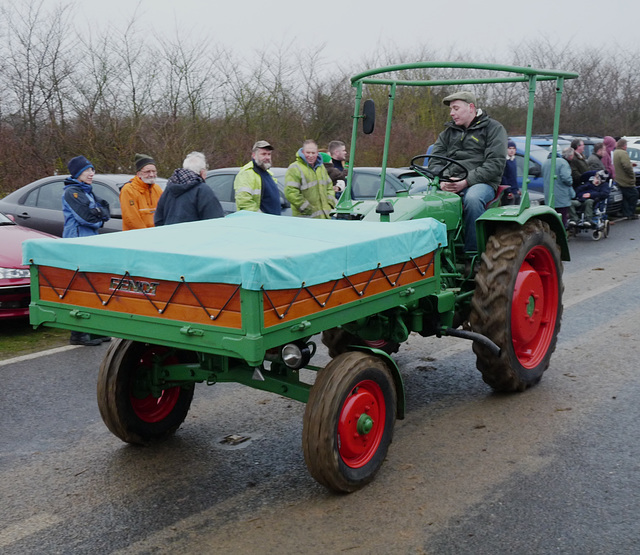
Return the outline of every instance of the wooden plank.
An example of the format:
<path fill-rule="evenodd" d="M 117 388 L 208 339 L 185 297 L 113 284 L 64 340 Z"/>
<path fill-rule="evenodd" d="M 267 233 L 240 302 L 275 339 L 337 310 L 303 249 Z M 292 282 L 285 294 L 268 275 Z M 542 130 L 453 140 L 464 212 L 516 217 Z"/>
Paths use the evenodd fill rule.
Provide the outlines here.
<path fill-rule="evenodd" d="M 237 329 L 241 329 L 240 291 L 236 285 L 225 284 L 197 283 L 189 284 L 130 276 L 125 277 L 102 273 L 76 273 L 70 270 L 51 267 L 39 267 L 39 291 L 41 300 L 74 306 L 98 309 L 143 316 L 148 316 Z M 211 320 L 210 315 L 216 318 Z"/>
<path fill-rule="evenodd" d="M 263 292 L 264 327 L 268 327 L 299 318 L 307 317 L 319 311 L 340 306 L 388 291 L 396 287 L 413 283 L 432 277 L 434 273 L 434 253 L 428 253 L 412 262 L 400 263 L 380 269 L 364 272 L 338 280 L 338 283 L 330 282 L 312 286 L 307 289 L 295 289 L 268 291 Z M 278 314 L 282 315 L 286 312 L 285 318 L 279 318 Z M 357 293 L 364 291 L 363 296 Z M 425 275 L 421 274 L 426 271 Z"/>

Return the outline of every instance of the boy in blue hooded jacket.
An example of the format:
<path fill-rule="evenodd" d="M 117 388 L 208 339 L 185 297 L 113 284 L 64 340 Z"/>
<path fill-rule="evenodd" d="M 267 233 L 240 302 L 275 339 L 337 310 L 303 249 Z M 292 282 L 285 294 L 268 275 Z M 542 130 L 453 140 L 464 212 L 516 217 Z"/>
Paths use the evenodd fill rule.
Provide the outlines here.
<path fill-rule="evenodd" d="M 63 212 L 65 219 L 62 238 L 91 236 L 97 234 L 99 229 L 110 219 L 109 205 L 106 201 L 93 194 L 92 183 L 95 172 L 93 164 L 83 156 L 78 156 L 71 159 L 68 164 L 70 175 L 65 181 L 62 203 Z"/>
<path fill-rule="evenodd" d="M 63 212 L 65 220 L 63 231 L 63 238 L 73 238 L 90 236 L 98 234 L 98 231 L 110 217 L 109 205 L 106 201 L 93 194 L 92 183 L 95 171 L 92 163 L 85 156 L 78 156 L 71 159 L 68 164 L 70 176 L 65 181 L 62 203 Z M 110 341 L 110 337 L 102 336 L 93 337 L 89 334 L 76 331 L 71 331 L 70 345 L 96 346 L 105 341 Z"/>

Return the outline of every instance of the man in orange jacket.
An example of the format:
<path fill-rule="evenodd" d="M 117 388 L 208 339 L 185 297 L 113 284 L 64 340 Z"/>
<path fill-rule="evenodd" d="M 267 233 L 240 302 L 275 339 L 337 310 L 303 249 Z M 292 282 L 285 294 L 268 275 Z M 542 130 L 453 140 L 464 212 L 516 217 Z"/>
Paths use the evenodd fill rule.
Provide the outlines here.
<path fill-rule="evenodd" d="M 151 157 L 144 154 L 135 154 L 136 176 L 123 186 L 120 192 L 120 201 L 122 214 L 123 230 L 140 229 L 154 226 L 154 215 L 158 201 L 162 193 L 160 186 L 155 183 L 157 172 L 155 162 Z"/>

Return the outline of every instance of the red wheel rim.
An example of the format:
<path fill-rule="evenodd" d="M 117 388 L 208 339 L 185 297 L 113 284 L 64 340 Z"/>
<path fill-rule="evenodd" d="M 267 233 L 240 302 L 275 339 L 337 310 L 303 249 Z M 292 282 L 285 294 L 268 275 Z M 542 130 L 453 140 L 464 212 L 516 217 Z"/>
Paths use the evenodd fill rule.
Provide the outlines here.
<path fill-rule="evenodd" d="M 556 324 L 559 293 L 557 270 L 553 256 L 546 247 L 536 246 L 527 255 L 518 272 L 513 297 L 511 311 L 511 336 L 515 353 L 521 365 L 526 368 L 534 368 L 542 361 L 548 350 L 554 334 Z"/>
<path fill-rule="evenodd" d="M 152 423 L 159 422 L 167 418 L 176 405 L 180 396 L 180 387 L 175 387 L 162 391 L 160 397 L 156 398 L 150 393 L 144 397 L 134 395 L 134 391 L 139 393 L 139 388 L 133 387 L 133 381 L 140 378 L 145 371 L 151 368 L 154 355 L 159 355 L 168 350 L 165 348 L 154 347 L 147 350 L 140 357 L 138 365 L 132 376 L 132 385 L 130 395 L 130 400 L 132 408 L 138 418 L 145 422 Z M 165 364 L 177 363 L 175 356 L 164 360 Z"/>
<path fill-rule="evenodd" d="M 390 343 L 386 340 L 382 339 L 377 339 L 379 340 L 363 340 L 363 343 L 367 346 L 372 347 L 370 348 L 382 349 L 388 345 Z"/>
<path fill-rule="evenodd" d="M 346 465 L 352 468 L 359 468 L 367 464 L 374 456 L 381 442 L 385 426 L 386 408 L 384 396 L 380 386 L 375 382 L 368 379 L 357 384 L 350 392 L 342 406 L 339 417 L 337 436 L 339 454 Z"/>

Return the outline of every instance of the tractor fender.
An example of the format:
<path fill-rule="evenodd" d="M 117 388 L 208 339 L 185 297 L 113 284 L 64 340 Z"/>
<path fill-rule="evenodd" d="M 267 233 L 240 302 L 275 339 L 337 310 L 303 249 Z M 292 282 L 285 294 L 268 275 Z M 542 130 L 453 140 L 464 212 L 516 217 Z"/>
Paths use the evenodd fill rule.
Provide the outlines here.
<path fill-rule="evenodd" d="M 514 223 L 522 226 L 528 221 L 535 218 L 542 220 L 549 224 L 551 230 L 555 233 L 556 241 L 560 248 L 561 252 L 561 257 L 563 261 L 570 261 L 570 256 L 567 235 L 562 220 L 561 215 L 552 208 L 545 205 L 540 205 L 521 211 L 519 206 L 512 206 L 493 208 L 486 211 L 476 222 L 477 236 L 479 253 L 484 252 L 487 238 L 495 233 L 496 229 L 503 226 L 508 223 Z"/>

